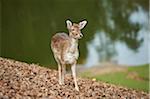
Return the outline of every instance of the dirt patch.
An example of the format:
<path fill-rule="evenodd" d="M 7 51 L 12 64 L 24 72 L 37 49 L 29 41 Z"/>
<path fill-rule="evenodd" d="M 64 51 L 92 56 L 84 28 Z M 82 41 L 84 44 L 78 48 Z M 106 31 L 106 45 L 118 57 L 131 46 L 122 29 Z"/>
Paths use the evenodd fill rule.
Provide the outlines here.
<path fill-rule="evenodd" d="M 137 72 L 129 72 L 127 76 L 128 79 L 133 79 L 139 81 L 144 81 L 145 79 L 139 76 Z"/>
<path fill-rule="evenodd" d="M 95 66 L 88 68 L 87 68 L 84 66 L 78 66 L 77 69 L 78 72 L 79 70 L 78 75 L 81 75 L 85 73 L 86 71 L 86 73 L 90 73 L 92 77 L 93 76 L 100 75 L 112 73 L 119 72 L 127 72 L 127 66 L 123 66 L 111 63 L 106 63 L 104 64 L 100 64 L 102 65 Z"/>
<path fill-rule="evenodd" d="M 122 98 L 133 99 L 137 99 L 142 98 L 147 99 L 149 98 L 149 94 L 145 92 L 125 88 L 113 85 L 101 82 L 98 82 L 86 79 L 78 78 L 78 84 L 81 92 L 77 92 L 74 88 L 74 84 L 71 76 L 70 75 L 66 75 L 65 80 L 65 85 L 61 86 L 58 83 L 58 73 L 56 70 L 52 70 L 47 68 L 41 67 L 37 65 L 33 64 L 29 64 L 8 59 L 0 58 L 0 99 L 15 99 L 13 98 L 22 99 L 98 99 L 105 98 L 118 99 Z"/>

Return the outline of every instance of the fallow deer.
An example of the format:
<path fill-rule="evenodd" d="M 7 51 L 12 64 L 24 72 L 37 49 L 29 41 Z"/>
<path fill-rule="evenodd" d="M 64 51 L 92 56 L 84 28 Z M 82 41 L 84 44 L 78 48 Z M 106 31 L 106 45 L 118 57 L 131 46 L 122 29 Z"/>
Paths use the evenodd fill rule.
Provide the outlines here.
<path fill-rule="evenodd" d="M 59 79 L 59 83 L 60 85 L 64 84 L 64 80 L 66 65 L 69 64 L 71 65 L 71 68 L 74 81 L 75 87 L 76 90 L 79 91 L 79 88 L 77 83 L 76 72 L 76 66 L 77 60 L 79 56 L 78 45 L 78 39 L 81 39 L 83 36 L 82 32 L 81 34 L 81 29 L 83 29 L 87 23 L 87 21 L 85 20 L 81 22 L 80 21 L 77 25 L 77 23 L 73 23 L 69 20 L 66 21 L 67 27 L 67 28 L 69 31 L 69 35 L 68 35 L 65 33 L 57 33 L 52 37 L 51 42 L 51 48 L 54 55 L 54 57 L 58 65 Z"/>

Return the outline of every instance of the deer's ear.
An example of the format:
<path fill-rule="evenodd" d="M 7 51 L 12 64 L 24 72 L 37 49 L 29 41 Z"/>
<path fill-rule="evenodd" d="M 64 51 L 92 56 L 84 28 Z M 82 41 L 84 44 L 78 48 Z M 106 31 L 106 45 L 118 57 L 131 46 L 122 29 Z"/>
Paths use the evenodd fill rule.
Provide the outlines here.
<path fill-rule="evenodd" d="M 81 29 L 83 29 L 87 23 L 87 21 L 85 20 L 79 23 L 80 30 Z"/>
<path fill-rule="evenodd" d="M 69 29 L 70 29 L 72 25 L 72 22 L 69 20 L 66 21 L 67 27 Z"/>

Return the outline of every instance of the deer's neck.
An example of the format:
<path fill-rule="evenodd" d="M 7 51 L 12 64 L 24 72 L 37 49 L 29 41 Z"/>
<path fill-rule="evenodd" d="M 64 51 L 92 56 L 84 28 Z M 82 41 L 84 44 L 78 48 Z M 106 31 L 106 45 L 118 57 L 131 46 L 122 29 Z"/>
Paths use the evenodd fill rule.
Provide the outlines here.
<path fill-rule="evenodd" d="M 70 36 L 71 41 L 70 39 L 70 48 L 69 49 L 73 51 L 77 49 L 78 49 L 78 40 L 71 37 Z"/>
<path fill-rule="evenodd" d="M 71 38 L 71 42 L 70 42 L 72 46 L 77 47 L 78 47 L 78 40 L 73 38 Z"/>

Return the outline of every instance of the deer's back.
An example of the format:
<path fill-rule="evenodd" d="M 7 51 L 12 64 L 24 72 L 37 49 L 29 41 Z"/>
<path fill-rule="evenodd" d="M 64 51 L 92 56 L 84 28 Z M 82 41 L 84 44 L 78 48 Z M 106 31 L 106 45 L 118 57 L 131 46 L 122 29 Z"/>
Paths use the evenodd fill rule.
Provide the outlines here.
<path fill-rule="evenodd" d="M 62 52 L 61 51 L 65 45 L 67 45 L 69 42 L 69 36 L 65 33 L 57 33 L 52 37 L 51 42 L 51 46 L 53 50 L 54 52 L 54 50 L 58 52 Z"/>

